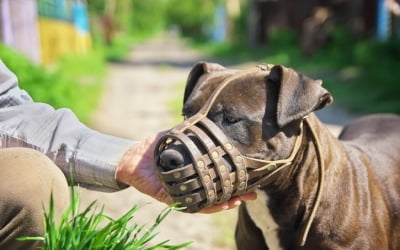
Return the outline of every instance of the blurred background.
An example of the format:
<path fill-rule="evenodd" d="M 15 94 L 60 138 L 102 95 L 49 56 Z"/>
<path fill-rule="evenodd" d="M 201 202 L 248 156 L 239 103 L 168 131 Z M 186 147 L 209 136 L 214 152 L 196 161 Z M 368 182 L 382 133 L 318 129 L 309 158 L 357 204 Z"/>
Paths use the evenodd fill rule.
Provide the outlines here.
<path fill-rule="evenodd" d="M 381 112 L 400 113 L 400 9 L 398 0 L 189 0 L 0 0 L 0 57 L 19 79 L 20 87 L 27 90 L 35 101 L 48 103 L 56 107 L 70 107 L 85 124 L 99 131 L 136 140 L 140 140 L 157 132 L 168 128 L 182 120 L 180 113 L 185 82 L 192 66 L 200 60 L 214 61 L 230 67 L 249 68 L 261 63 L 281 64 L 295 69 L 311 77 L 322 79 L 325 87 L 334 95 L 335 103 L 322 111 L 326 112 L 323 120 L 337 133 L 343 124 L 361 114 Z M 160 238 L 169 239 L 175 244 L 190 240 L 196 241 L 188 249 L 234 249 L 233 239 L 236 213 L 236 209 L 212 215 L 172 213 L 160 227 Z M 130 188 L 116 193 L 105 193 L 83 190 L 82 203 L 87 205 L 96 199 L 105 205 L 105 213 L 115 218 L 122 215 L 135 204 L 149 208 L 140 210 L 141 214 L 134 221 L 146 223 L 166 207 Z"/>
<path fill-rule="evenodd" d="M 106 62 L 122 60 L 128 55 L 135 43 L 139 43 L 168 31 L 172 31 L 207 58 L 227 64 L 233 64 L 249 61 L 283 64 L 306 72 L 311 76 L 323 79 L 338 101 L 349 109 L 359 112 L 400 112 L 399 90 L 400 48 L 400 9 L 397 0 L 313 0 L 301 1 L 279 0 L 194 0 L 190 1 L 168 0 L 98 0 L 94 1 L 76 0 L 0 0 L 0 56 L 19 77 L 21 86 L 27 89 L 36 100 L 50 103 L 57 107 L 65 106 L 73 108 L 82 120 L 87 121 L 89 112 L 96 106 L 96 101 L 101 92 L 101 83 L 106 73 Z"/>

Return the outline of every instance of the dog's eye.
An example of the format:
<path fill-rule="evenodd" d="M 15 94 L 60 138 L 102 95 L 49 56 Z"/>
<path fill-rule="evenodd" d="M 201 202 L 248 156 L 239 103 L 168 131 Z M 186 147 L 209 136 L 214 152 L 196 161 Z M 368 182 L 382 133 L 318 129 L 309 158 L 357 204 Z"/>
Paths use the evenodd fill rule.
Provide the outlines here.
<path fill-rule="evenodd" d="M 227 115 L 228 116 L 224 116 L 223 120 L 222 124 L 223 122 L 223 125 L 232 125 L 237 123 L 241 121 L 242 120 L 241 118 Z"/>

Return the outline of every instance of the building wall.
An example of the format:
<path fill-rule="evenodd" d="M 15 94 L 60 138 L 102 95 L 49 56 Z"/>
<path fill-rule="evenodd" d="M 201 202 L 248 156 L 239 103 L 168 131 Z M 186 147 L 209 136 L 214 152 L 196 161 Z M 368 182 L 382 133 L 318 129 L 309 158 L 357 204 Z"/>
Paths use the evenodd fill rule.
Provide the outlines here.
<path fill-rule="evenodd" d="M 59 58 L 68 54 L 80 54 L 89 52 L 92 45 L 88 22 L 86 4 L 81 0 L 0 0 L 0 40 L 5 44 L 11 47 L 30 58 L 34 62 L 44 64 L 50 64 L 55 62 Z"/>
<path fill-rule="evenodd" d="M 41 52 L 39 43 L 38 26 L 37 21 L 38 19 L 36 1 L 34 0 L 0 0 L 0 31 L 1 29 L 0 39 L 4 44 L 14 48 L 14 49 L 30 58 L 33 62 L 40 63 L 41 61 Z"/>
<path fill-rule="evenodd" d="M 45 17 L 40 17 L 38 21 L 39 25 L 40 43 L 42 64 L 50 64 L 54 62 L 59 58 L 65 55 L 72 54 L 83 54 L 88 52 L 91 48 L 91 38 L 89 33 L 81 32 L 77 30 L 73 23 L 61 20 L 53 19 Z"/>

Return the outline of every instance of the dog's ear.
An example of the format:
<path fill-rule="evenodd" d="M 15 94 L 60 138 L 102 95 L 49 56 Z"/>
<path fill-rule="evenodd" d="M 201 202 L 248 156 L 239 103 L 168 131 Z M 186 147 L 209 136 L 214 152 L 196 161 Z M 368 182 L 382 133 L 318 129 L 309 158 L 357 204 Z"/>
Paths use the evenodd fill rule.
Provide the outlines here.
<path fill-rule="evenodd" d="M 194 66 L 190 72 L 187 80 L 185 89 L 183 102 L 185 103 L 187 99 L 190 95 L 193 90 L 199 79 L 203 74 L 212 72 L 216 71 L 220 71 L 225 69 L 226 68 L 221 65 L 216 63 L 203 62 L 199 62 Z"/>
<path fill-rule="evenodd" d="M 279 127 L 283 127 L 291 122 L 302 118 L 313 111 L 320 109 L 332 103 L 333 99 L 332 95 L 327 90 L 322 87 L 322 80 L 314 80 L 302 74 L 297 72 L 290 68 L 288 68 L 278 65 L 277 65 L 272 68 L 268 77 L 267 76 L 268 84 L 272 84 L 278 88 L 279 88 L 278 104 L 277 105 L 277 122 Z"/>

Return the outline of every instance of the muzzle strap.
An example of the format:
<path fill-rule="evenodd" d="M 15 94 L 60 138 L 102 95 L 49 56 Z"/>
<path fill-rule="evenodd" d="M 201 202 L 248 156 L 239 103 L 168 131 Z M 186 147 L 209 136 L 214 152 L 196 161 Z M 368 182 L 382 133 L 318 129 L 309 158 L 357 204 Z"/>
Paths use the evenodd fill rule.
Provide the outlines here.
<path fill-rule="evenodd" d="M 207 200 L 207 204 L 212 204 L 216 202 L 216 196 L 217 192 L 210 175 L 206 163 L 207 161 L 205 155 L 201 152 L 190 138 L 185 133 L 181 133 L 177 135 L 171 136 L 171 138 L 176 140 L 182 142 L 182 145 L 186 147 L 192 158 L 193 165 L 199 179 L 204 189 Z M 190 190 L 184 183 L 179 185 L 180 190 L 184 192 Z M 189 198 L 185 198 L 185 204 L 191 205 L 194 201 Z"/>
<path fill-rule="evenodd" d="M 244 156 L 243 157 L 246 163 L 247 171 L 251 182 L 246 189 L 251 190 L 257 188 L 261 185 L 265 185 L 267 180 L 286 167 L 291 166 L 301 146 L 302 141 L 303 137 L 303 121 L 301 121 L 300 126 L 300 132 L 297 136 L 291 153 L 288 158 L 279 160 L 265 160 Z"/>
<path fill-rule="evenodd" d="M 228 168 L 224 162 L 222 157 L 223 153 L 219 147 L 215 145 L 211 138 L 202 130 L 196 126 L 191 126 L 193 127 L 188 128 L 188 131 L 193 132 L 206 150 L 211 159 L 212 163 L 215 167 L 215 171 L 218 176 L 218 180 L 216 184 L 220 186 L 222 190 L 222 196 L 218 199 L 218 203 L 224 200 L 228 200 L 231 196 L 233 189 L 232 183 L 230 177 Z"/>
<path fill-rule="evenodd" d="M 245 192 L 247 187 L 247 181 L 248 179 L 245 162 L 242 156 L 236 147 L 234 147 L 222 131 L 211 121 L 207 118 L 203 118 L 200 122 L 210 130 L 212 134 L 224 150 L 229 156 L 231 162 L 231 166 L 236 168 L 230 170 L 236 173 L 236 182 L 235 195 L 241 194 Z"/>

